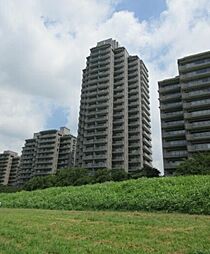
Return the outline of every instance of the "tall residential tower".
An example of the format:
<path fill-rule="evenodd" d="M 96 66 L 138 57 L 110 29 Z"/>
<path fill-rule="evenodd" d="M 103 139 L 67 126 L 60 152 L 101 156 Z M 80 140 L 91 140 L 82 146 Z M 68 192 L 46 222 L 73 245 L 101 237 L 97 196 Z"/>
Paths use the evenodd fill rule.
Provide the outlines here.
<path fill-rule="evenodd" d="M 179 76 L 171 79 L 167 79 L 159 82 L 160 107 L 161 115 L 162 137 L 164 168 L 166 175 L 171 175 L 182 160 L 191 156 L 197 152 L 203 152 L 210 151 L 210 51 L 198 54 L 189 56 L 178 60 Z"/>
<path fill-rule="evenodd" d="M 92 48 L 90 54 L 87 58 L 87 62 L 86 67 L 83 71 L 83 75 L 81 96 L 76 159 L 76 166 L 91 169 L 105 168 L 114 169 L 123 169 L 128 172 L 134 171 L 145 166 L 152 166 L 150 111 L 148 79 L 148 72 L 146 67 L 142 60 L 137 56 L 130 56 L 124 47 L 120 47 L 117 41 L 109 39 L 104 41 L 99 42 L 96 47 Z"/>

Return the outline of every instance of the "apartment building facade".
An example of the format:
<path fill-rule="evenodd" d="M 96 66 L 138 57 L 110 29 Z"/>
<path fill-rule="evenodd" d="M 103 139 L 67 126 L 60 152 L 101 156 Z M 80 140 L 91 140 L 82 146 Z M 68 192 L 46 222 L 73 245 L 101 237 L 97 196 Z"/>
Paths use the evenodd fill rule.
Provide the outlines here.
<path fill-rule="evenodd" d="M 19 165 L 20 158 L 16 152 L 10 151 L 4 151 L 4 152 L 0 154 L 0 185 L 8 185 L 12 186 L 16 184 L 16 180 L 17 172 Z"/>
<path fill-rule="evenodd" d="M 58 170 L 64 168 L 68 168 L 74 166 L 75 153 L 76 149 L 76 137 L 70 134 L 69 128 L 61 127 L 60 130 L 47 130 L 35 133 L 33 139 L 27 139 L 23 148 L 22 153 L 18 175 L 18 185 L 21 186 L 31 178 L 37 176 L 43 176 L 53 174 Z"/>
<path fill-rule="evenodd" d="M 205 152 L 210 151 L 210 51 L 198 54 L 188 56 L 178 60 L 179 76 L 171 79 L 164 80 L 159 82 L 159 93 L 161 117 L 162 139 L 163 151 L 164 169 L 166 175 L 171 175 L 183 159 L 187 158 L 198 152 Z"/>
<path fill-rule="evenodd" d="M 152 166 L 150 113 L 149 100 L 148 71 L 142 60 L 137 56 L 130 56 L 124 47 L 120 47 L 117 41 L 109 39 L 98 43 L 96 47 L 92 48 L 90 54 L 87 58 L 86 68 L 83 71 L 78 132 L 76 160 L 76 166 L 94 170 L 101 168 L 116 169 L 123 169 L 127 172 L 131 172 L 146 166 Z"/>

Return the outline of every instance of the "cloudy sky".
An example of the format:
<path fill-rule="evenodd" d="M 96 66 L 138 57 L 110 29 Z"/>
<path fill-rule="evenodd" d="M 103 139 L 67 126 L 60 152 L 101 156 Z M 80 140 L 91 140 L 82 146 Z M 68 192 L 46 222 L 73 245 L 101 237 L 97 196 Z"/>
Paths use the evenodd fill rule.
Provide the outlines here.
<path fill-rule="evenodd" d="M 89 53 L 89 49 L 96 45 L 97 41 L 103 40 L 111 37 L 118 40 L 120 44 L 126 47 L 130 54 L 137 54 L 143 59 L 149 70 L 150 80 L 153 145 L 153 154 L 154 166 L 162 169 L 162 161 L 159 114 L 158 91 L 157 81 L 166 78 L 177 75 L 177 59 L 193 53 L 210 50 L 210 0 L 204 0 L 61 0 L 0 0 L 0 152 L 6 149 L 20 152 L 26 138 L 31 138 L 33 133 L 47 128 L 57 128 L 61 126 L 68 126 L 73 134 L 77 135 L 77 126 L 79 106 L 82 70 L 85 66 L 86 57 Z"/>

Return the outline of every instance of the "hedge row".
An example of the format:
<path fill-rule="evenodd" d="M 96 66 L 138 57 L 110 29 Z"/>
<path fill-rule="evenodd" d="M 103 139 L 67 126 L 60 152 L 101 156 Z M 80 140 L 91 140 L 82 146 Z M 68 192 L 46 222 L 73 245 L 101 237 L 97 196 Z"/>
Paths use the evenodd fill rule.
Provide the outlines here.
<path fill-rule="evenodd" d="M 101 184 L 88 185 L 76 187 L 62 187 L 50 188 L 43 190 L 29 192 L 25 191 L 14 193 L 0 194 L 1 207 L 16 208 L 27 208 L 50 209 L 79 210 L 107 210 L 153 211 L 180 212 L 194 214 L 206 214 L 210 215 L 210 176 L 178 176 L 180 177 L 158 178 L 149 179 L 143 178 L 136 180 L 129 180 L 121 182 L 109 182 Z"/>

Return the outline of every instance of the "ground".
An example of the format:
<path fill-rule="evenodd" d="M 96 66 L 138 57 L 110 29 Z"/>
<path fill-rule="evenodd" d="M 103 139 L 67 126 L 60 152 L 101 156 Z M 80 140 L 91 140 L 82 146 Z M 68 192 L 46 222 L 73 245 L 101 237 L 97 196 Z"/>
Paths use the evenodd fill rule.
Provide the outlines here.
<path fill-rule="evenodd" d="M 210 216 L 174 214 L 135 212 L 109 212 L 85 211 L 81 212 L 77 211 L 61 211 L 26 209 L 10 209 L 0 208 L 0 254 L 43 254 L 47 253 L 54 254 L 67 254 L 72 253 L 81 254 L 92 253 L 90 254 L 132 253 L 145 254 L 143 253 L 166 254 L 210 254 Z"/>

